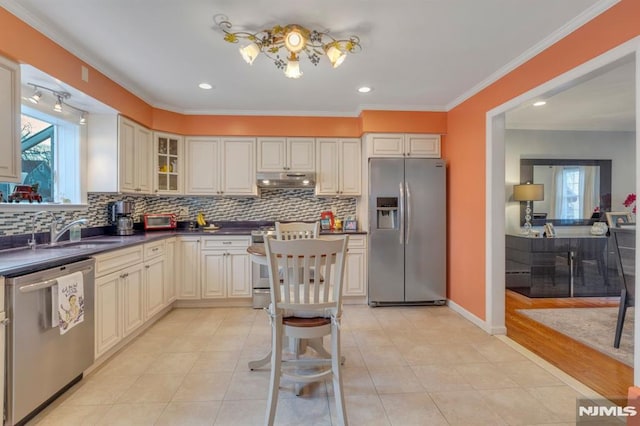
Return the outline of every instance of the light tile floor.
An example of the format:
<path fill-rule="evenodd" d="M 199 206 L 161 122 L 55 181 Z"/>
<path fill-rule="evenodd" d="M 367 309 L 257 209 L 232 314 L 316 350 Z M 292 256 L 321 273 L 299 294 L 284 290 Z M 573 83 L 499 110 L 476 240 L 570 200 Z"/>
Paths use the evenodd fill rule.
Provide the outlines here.
<path fill-rule="evenodd" d="M 575 421 L 575 401 L 577 397 L 596 397 L 594 393 L 505 338 L 491 336 L 446 307 L 394 307 L 376 308 L 348 305 L 345 309 L 342 331 L 342 347 L 347 360 L 344 366 L 344 384 L 348 416 L 351 425 L 552 425 L 573 425 Z M 46 425 L 262 425 L 264 417 L 269 378 L 269 366 L 252 372 L 248 370 L 247 361 L 263 356 L 270 347 L 270 331 L 268 317 L 263 311 L 246 308 L 214 308 L 210 309 L 175 309 L 59 399 L 29 424 Z M 292 384 L 285 381 L 281 386 L 276 425 L 336 425 L 335 403 L 330 382 L 309 385 L 300 397 L 294 396 Z"/>

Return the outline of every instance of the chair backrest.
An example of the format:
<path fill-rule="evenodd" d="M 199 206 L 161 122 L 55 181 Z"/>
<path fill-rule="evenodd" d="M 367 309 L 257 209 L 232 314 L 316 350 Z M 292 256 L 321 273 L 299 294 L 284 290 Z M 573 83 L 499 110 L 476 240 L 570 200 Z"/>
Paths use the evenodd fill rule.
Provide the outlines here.
<path fill-rule="evenodd" d="M 297 222 L 284 223 L 278 222 L 275 223 L 276 237 L 279 240 L 305 239 L 310 238 L 318 238 L 320 230 L 320 223 L 317 221 L 313 223 Z"/>
<path fill-rule="evenodd" d="M 340 316 L 346 250 L 348 238 L 347 234 L 329 238 L 282 240 L 271 238 L 265 239 L 265 247 L 268 263 L 271 298 L 274 311 L 296 312 L 295 316 L 320 317 L 327 317 L 332 314 Z M 282 270 L 282 280 L 280 275 Z"/>
<path fill-rule="evenodd" d="M 635 253 L 636 249 L 635 244 L 635 230 L 612 228 L 611 232 L 614 238 L 617 257 L 618 266 L 623 284 L 627 292 L 627 305 L 634 306 L 635 284 Z"/>

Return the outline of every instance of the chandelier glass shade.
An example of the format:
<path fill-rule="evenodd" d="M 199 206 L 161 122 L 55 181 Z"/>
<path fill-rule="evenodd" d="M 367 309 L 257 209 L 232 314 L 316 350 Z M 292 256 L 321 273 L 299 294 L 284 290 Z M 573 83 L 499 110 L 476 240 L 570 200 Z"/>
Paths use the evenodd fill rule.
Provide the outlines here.
<path fill-rule="evenodd" d="M 224 40 L 231 43 L 247 42 L 239 49 L 241 56 L 250 66 L 261 53 L 270 58 L 278 69 L 282 69 L 287 77 L 295 79 L 301 77 L 303 73 L 300 69 L 300 55 L 305 54 L 311 63 L 316 67 L 322 56 L 326 56 L 333 68 L 340 66 L 344 61 L 348 53 L 355 53 L 361 50 L 360 39 L 353 35 L 345 39 L 337 39 L 333 37 L 326 31 L 310 30 L 299 25 L 294 24 L 283 26 L 277 25 L 269 29 L 262 30 L 254 33 L 245 31 L 231 32 L 232 24 L 225 20 L 218 24 L 225 34 Z"/>

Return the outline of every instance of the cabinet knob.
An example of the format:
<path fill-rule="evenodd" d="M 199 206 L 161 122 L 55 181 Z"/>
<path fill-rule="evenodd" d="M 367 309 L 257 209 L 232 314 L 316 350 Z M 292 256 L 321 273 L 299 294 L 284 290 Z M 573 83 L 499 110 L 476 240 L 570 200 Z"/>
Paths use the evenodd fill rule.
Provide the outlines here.
<path fill-rule="evenodd" d="M 150 267 L 150 265 L 145 265 L 145 269 L 149 269 Z"/>

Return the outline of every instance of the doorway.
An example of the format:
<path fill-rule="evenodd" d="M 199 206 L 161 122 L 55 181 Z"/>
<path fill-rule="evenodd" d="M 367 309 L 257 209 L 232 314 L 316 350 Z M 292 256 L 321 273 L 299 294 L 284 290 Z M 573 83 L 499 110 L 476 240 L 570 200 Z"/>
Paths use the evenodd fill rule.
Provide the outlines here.
<path fill-rule="evenodd" d="M 508 112 L 530 103 L 537 98 L 547 94 L 559 93 L 567 88 L 591 78 L 594 72 L 610 67 L 618 61 L 623 61 L 631 58 L 636 64 L 638 60 L 638 39 L 628 42 L 550 81 L 502 105 L 487 113 L 486 175 L 487 181 L 486 227 L 487 231 L 486 290 L 486 316 L 487 328 L 496 334 L 506 333 L 505 320 L 505 235 L 509 225 L 508 220 L 513 214 L 509 209 L 518 210 L 517 204 L 509 200 L 511 193 L 510 179 L 506 166 L 506 147 L 505 132 Z M 640 142 L 636 131 L 635 140 L 635 164 L 638 164 Z M 638 184 L 638 173 L 634 178 L 634 188 L 640 188 Z M 634 382 L 639 383 L 639 374 L 636 370 Z M 635 110 L 635 122 L 638 122 L 639 111 Z M 637 68 L 635 74 L 635 81 L 640 81 Z M 640 362 L 637 351 L 635 357 L 636 363 Z"/>

